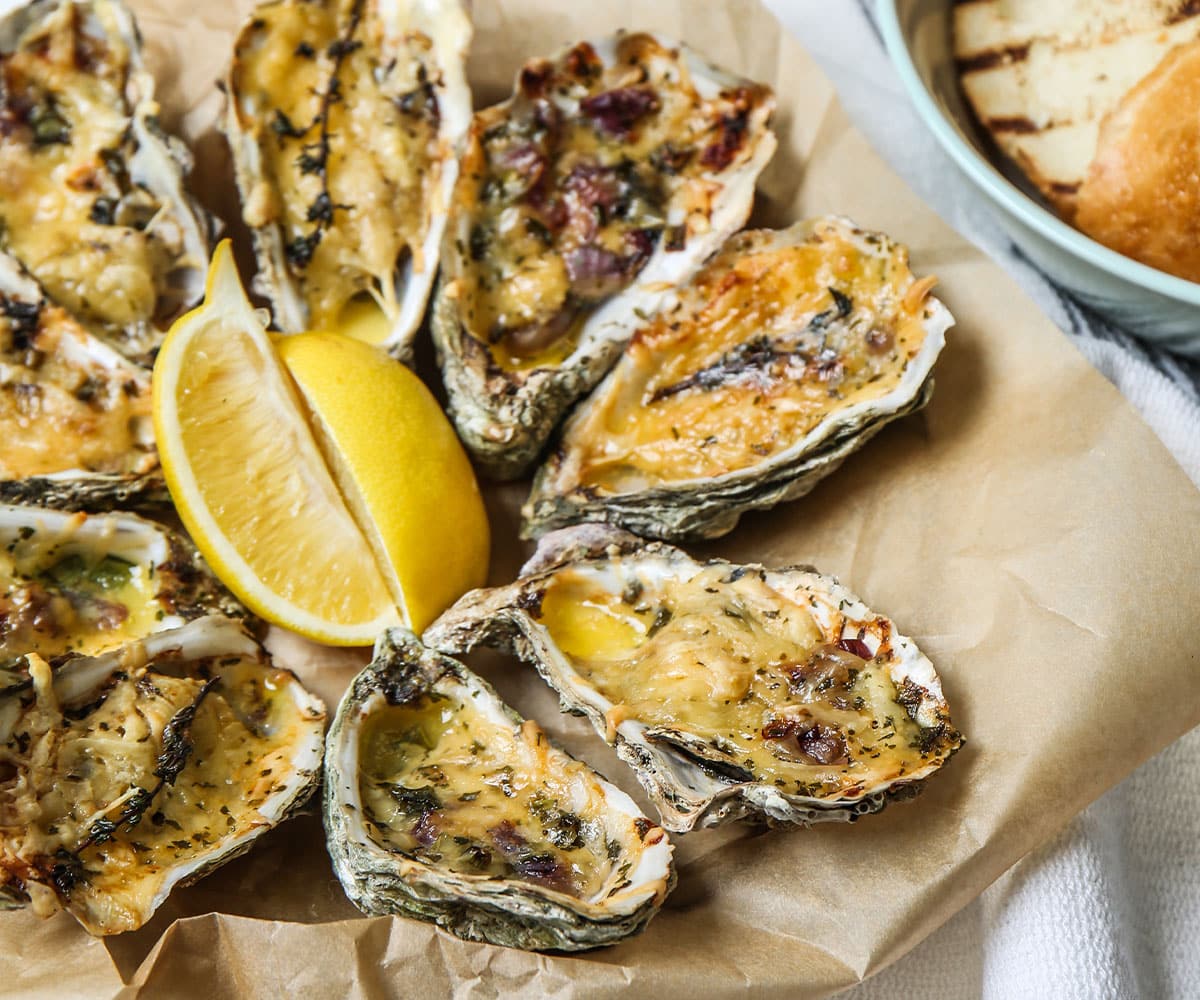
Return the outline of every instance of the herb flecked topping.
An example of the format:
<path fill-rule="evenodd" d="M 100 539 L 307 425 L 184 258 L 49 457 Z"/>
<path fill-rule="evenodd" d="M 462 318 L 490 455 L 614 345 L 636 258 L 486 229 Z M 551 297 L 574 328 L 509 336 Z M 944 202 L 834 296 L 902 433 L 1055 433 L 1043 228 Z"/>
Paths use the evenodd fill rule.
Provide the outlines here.
<path fill-rule="evenodd" d="M 321 190 L 307 210 L 306 219 L 315 225 L 308 233 L 294 238 L 286 246 L 285 255 L 289 264 L 296 269 L 303 269 L 308 265 L 324 233 L 333 223 L 335 210 L 346 210 L 351 206 L 334 203 L 330 192 L 328 170 L 330 147 L 329 117 L 332 106 L 343 100 L 340 75 L 345 59 L 363 45 L 354 36 L 362 19 L 364 0 L 355 0 L 344 33 L 327 47 L 327 55 L 334 61 L 327 84 L 322 92 L 318 112 L 308 124 L 300 129 L 281 111 L 277 109 L 271 121 L 272 131 L 281 138 L 305 138 L 315 129 L 319 130 L 316 141 L 303 143 L 296 164 L 303 174 L 316 174 L 321 180 Z M 312 47 L 301 43 L 307 51 L 297 50 L 297 55 L 311 59 Z"/>
<path fill-rule="evenodd" d="M 94 821 L 86 838 L 80 842 L 73 853 L 75 860 L 88 847 L 111 840 L 120 827 L 130 830 L 137 826 L 152 803 L 165 787 L 174 784 L 194 750 L 191 731 L 197 711 L 217 682 L 217 678 L 212 678 L 203 684 L 193 701 L 174 713 L 163 729 L 161 746 L 153 774 L 158 780 L 151 790 L 135 786 L 115 819 L 103 817 Z M 72 873 L 68 889 L 62 890 L 66 895 L 78 880 L 83 866 L 67 866 Z M 54 878 L 55 884 L 59 885 L 59 878 Z"/>

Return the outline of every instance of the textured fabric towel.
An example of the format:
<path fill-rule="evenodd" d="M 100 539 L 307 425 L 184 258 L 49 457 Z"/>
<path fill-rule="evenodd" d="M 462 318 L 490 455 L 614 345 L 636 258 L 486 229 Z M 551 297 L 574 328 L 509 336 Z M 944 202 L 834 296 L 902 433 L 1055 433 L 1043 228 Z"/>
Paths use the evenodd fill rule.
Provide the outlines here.
<path fill-rule="evenodd" d="M 1200 770 L 1200 730 L 1194 731 L 1154 759 L 1080 815 L 1058 839 L 1021 862 L 964 911 L 892 967 L 841 996 L 849 1000 L 871 1000 L 896 997 L 1014 1000 L 1029 998 L 1195 998 L 1200 994 L 1200 796 L 1191 793 Z M 880 41 L 867 0 L 766 0 L 781 22 L 804 43 L 834 82 L 850 116 L 889 163 L 940 216 L 998 261 L 1138 410 L 1194 481 L 1200 487 L 1200 366 L 1147 347 L 1075 303 L 1030 265 L 993 221 L 988 205 L 945 155 L 910 106 Z"/>

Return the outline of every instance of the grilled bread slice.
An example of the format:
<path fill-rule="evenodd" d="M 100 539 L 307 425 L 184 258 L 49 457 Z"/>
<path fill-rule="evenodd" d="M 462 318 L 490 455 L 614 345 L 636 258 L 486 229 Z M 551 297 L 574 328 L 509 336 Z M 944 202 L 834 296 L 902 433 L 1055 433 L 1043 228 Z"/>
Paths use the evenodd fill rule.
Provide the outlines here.
<path fill-rule="evenodd" d="M 1157 66 L 1172 48 L 1200 37 L 1200 6 L 1184 0 L 969 0 L 954 5 L 954 50 L 963 89 L 977 116 L 1002 151 L 1015 161 L 1054 207 L 1070 220 L 1074 214 L 1076 197 L 1098 148 L 1101 121 L 1117 108 L 1125 94 Z"/>

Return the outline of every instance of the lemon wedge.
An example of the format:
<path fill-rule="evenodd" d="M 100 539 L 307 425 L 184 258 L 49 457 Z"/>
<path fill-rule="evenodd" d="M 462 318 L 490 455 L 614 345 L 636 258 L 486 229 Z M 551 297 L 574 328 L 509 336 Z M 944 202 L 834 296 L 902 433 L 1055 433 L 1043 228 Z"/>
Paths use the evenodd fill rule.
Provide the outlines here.
<path fill-rule="evenodd" d="M 336 645 L 370 645 L 384 628 L 403 622 L 394 595 L 372 549 L 342 497 L 304 415 L 303 404 L 242 287 L 228 240 L 216 249 L 208 275 L 204 303 L 174 323 L 156 359 L 153 381 L 154 426 L 164 475 L 181 519 L 214 571 L 246 605 L 262 617 L 320 642 Z M 387 452 L 387 427 L 376 427 L 378 449 Z"/>
<path fill-rule="evenodd" d="M 385 313 L 370 295 L 363 294 L 350 299 L 341 311 L 337 321 L 337 333 L 374 345 L 381 345 L 390 333 L 392 328 Z"/>
<path fill-rule="evenodd" d="M 305 400 L 312 426 L 342 493 L 372 547 L 410 627 L 418 634 L 466 590 L 486 583 L 490 539 L 486 513 L 472 467 L 452 427 L 435 398 L 415 374 L 378 348 L 338 332 L 290 335 L 277 340 L 277 349 Z"/>

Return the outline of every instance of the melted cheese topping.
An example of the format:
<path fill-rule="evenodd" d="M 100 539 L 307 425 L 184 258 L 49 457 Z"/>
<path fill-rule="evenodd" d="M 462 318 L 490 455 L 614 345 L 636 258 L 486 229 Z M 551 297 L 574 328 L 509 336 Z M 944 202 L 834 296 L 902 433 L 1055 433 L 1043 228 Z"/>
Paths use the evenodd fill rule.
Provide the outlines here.
<path fill-rule="evenodd" d="M 148 918 L 166 880 L 180 869 L 220 855 L 224 846 L 266 823 L 258 811 L 293 773 L 292 759 L 296 746 L 322 724 L 296 705 L 289 692 L 291 676 L 242 657 L 222 660 L 221 679 L 198 706 L 187 740 L 194 748 L 173 784 L 162 785 L 133 825 L 118 823 L 124 808 L 158 787 L 165 728 L 175 714 L 195 702 L 211 667 L 200 661 L 182 677 L 131 657 L 125 672 L 113 677 L 97 706 L 59 706 L 44 663 L 35 668 L 35 698 L 21 705 L 16 721 L 7 726 L 0 752 L 0 882 L 25 892 L 43 912 L 61 902 L 93 933 L 108 934 L 138 928 Z M 96 836 L 97 822 L 116 822 L 110 839 Z"/>
<path fill-rule="evenodd" d="M 766 88 L 743 87 L 706 100 L 697 93 L 680 53 L 664 49 L 649 35 L 633 34 L 620 39 L 613 64 L 605 66 L 590 45 L 581 42 L 556 63 L 538 59 L 525 66 L 513 101 L 476 114 L 467 140 L 451 228 L 460 235 L 456 249 L 464 270 L 455 290 L 462 322 L 470 335 L 489 347 L 494 362 L 508 370 L 559 365 L 573 351 L 584 319 L 598 304 L 633 282 L 662 239 L 674 250 L 683 250 L 689 234 L 707 229 L 712 201 L 724 184 L 714 177 L 750 153 L 756 139 L 746 133 L 751 114 L 770 98 Z"/>
<path fill-rule="evenodd" d="M 925 342 L 924 301 L 933 281 L 914 281 L 902 246 L 883 244 L 881 253 L 865 253 L 857 241 L 862 238 L 839 223 L 821 223 L 804 244 L 762 248 L 770 233 L 739 236 L 695 278 L 680 309 L 662 314 L 638 330 L 613 374 L 565 434 L 562 463 L 553 486 L 557 493 L 584 486 L 618 494 L 748 469 L 795 445 L 834 413 L 881 397 L 897 388 L 908 364 Z"/>
<path fill-rule="evenodd" d="M 929 765 L 957 745 L 954 734 L 918 726 L 901 703 L 888 669 L 894 656 L 887 620 L 846 621 L 833 631 L 822 629 L 809 606 L 774 590 L 756 573 L 739 574 L 728 566 L 702 567 L 687 580 L 665 579 L 618 560 L 607 571 L 584 567 L 563 569 L 552 578 L 543 595 L 539 620 L 580 677 L 609 701 L 610 738 L 624 720 L 633 720 L 648 728 L 647 738 L 698 762 L 702 768 L 737 780 L 773 783 L 786 793 L 825 799 L 853 798 Z M 860 643 L 842 641 L 844 626 L 878 643 L 872 657 Z"/>
<path fill-rule="evenodd" d="M 0 58 L 0 241 L 30 270 L 54 300 L 117 343 L 124 343 L 127 327 L 151 322 L 174 256 L 161 234 L 147 229 L 162 207 L 153 195 L 130 181 L 127 165 L 136 147 L 128 129 L 130 112 L 124 93 L 130 74 L 129 57 L 106 3 L 64 3 L 22 37 L 15 51 Z"/>
<path fill-rule="evenodd" d="M 623 843 L 640 836 L 632 829 L 605 832 L 604 792 L 587 766 L 552 748 L 543 732 L 530 720 L 515 730 L 482 716 L 473 706 L 460 701 L 461 687 L 409 706 L 385 708 L 368 718 L 361 739 L 360 792 L 364 810 L 380 845 L 409 857 L 462 874 L 519 880 L 589 901 L 624 889 L 618 863 L 624 851 Z"/>
<path fill-rule="evenodd" d="M 254 189 L 244 193 L 244 218 L 249 227 L 279 226 L 287 252 L 289 271 L 298 283 L 308 311 L 309 329 L 335 329 L 345 306 L 361 292 L 374 297 L 390 318 L 398 312 L 394 275 L 408 253 L 417 272 L 433 264 L 420 257 L 431 206 L 440 182 L 439 110 L 433 87 L 427 85 L 422 57 L 431 44 L 424 35 L 411 35 L 402 47 L 386 38 L 374 3 L 361 0 L 288 0 L 260 6 L 237 48 L 232 83 L 244 125 L 257 142 L 263 163 Z M 335 78 L 336 101 L 324 101 Z"/>
<path fill-rule="evenodd" d="M 59 307 L 43 304 L 32 319 L 17 312 L 31 307 L 0 295 L 0 479 L 19 479 L 71 470 L 135 474 L 149 471 L 158 463 L 152 435 L 150 380 L 130 368 L 117 367 L 114 359 L 98 355 L 88 334 Z"/>

